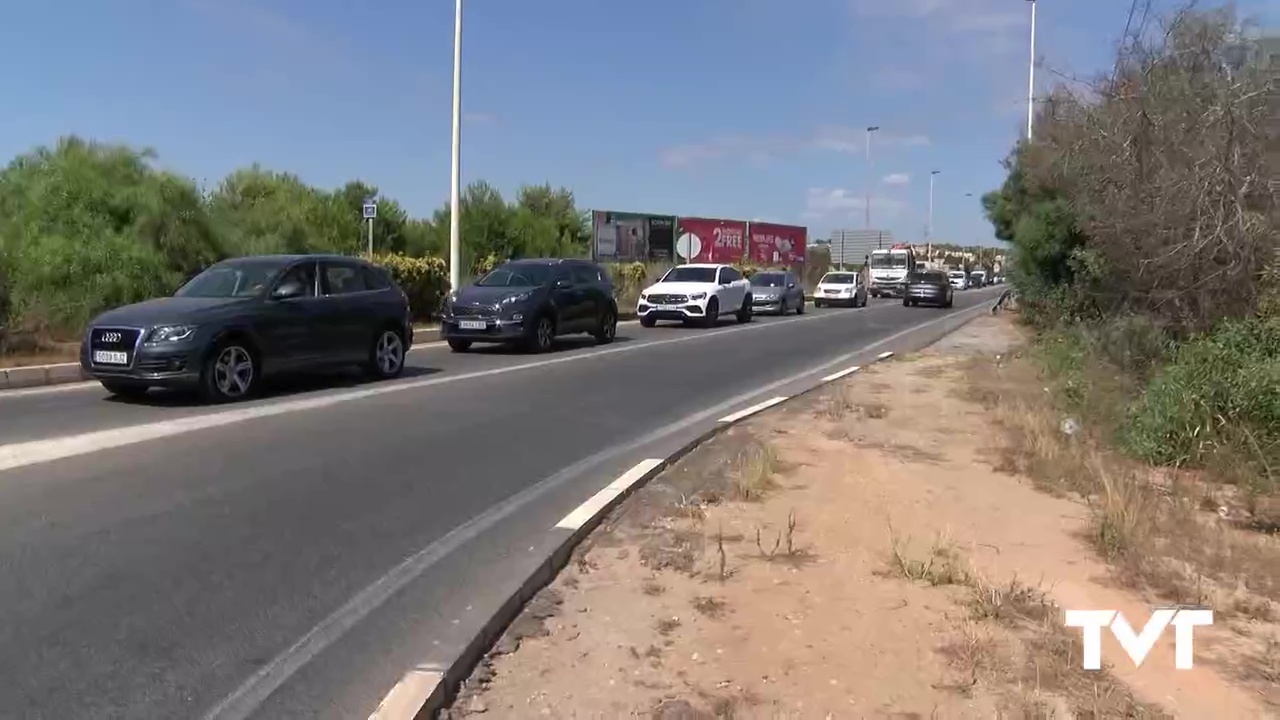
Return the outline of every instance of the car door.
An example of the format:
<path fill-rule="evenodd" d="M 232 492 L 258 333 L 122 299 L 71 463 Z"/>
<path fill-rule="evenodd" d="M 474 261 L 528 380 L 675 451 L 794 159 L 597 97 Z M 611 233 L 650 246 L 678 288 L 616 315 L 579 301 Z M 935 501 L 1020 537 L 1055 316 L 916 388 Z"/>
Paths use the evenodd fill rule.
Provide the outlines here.
<path fill-rule="evenodd" d="M 378 293 L 367 286 L 361 263 L 347 260 L 329 259 L 320 262 L 322 296 L 327 306 L 323 311 L 333 319 L 325 332 L 325 355 L 337 362 L 353 362 L 365 360 L 379 318 L 375 300 Z"/>
<path fill-rule="evenodd" d="M 575 283 L 572 270 L 568 263 L 560 263 L 552 267 L 552 280 L 551 299 L 557 311 L 557 325 L 561 333 L 571 333 L 581 331 L 583 323 L 582 300 L 582 291 Z"/>
<path fill-rule="evenodd" d="M 740 308 L 745 298 L 746 290 L 738 281 L 743 279 L 742 275 L 730 267 L 721 267 L 718 271 L 718 283 L 720 287 L 719 293 L 721 310 L 726 312 L 735 311 Z"/>
<path fill-rule="evenodd" d="M 280 299 L 269 296 L 259 322 L 258 331 L 264 350 L 263 363 L 267 372 L 283 369 L 290 369 L 315 362 L 324 346 L 324 333 L 328 332 L 322 321 L 324 314 L 320 306 L 319 281 L 316 260 L 307 260 L 295 264 L 284 271 L 271 289 L 272 293 L 286 283 L 297 282 L 305 289 L 302 295 Z"/>
<path fill-rule="evenodd" d="M 786 291 L 788 299 L 788 307 L 793 308 L 799 307 L 803 302 L 803 289 L 800 285 L 798 277 L 794 273 L 788 272 L 785 277 L 785 282 L 787 287 Z"/>
<path fill-rule="evenodd" d="M 575 286 L 579 291 L 580 311 L 584 330 L 594 330 L 608 305 L 607 299 L 601 289 L 601 271 L 593 265 L 588 263 L 573 263 L 572 272 Z"/>

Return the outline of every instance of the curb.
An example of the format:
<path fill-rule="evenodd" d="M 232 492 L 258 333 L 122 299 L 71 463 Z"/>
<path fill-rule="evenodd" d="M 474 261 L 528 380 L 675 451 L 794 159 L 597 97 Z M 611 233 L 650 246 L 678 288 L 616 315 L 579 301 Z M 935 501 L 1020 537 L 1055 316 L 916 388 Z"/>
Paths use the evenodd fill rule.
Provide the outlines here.
<path fill-rule="evenodd" d="M 370 716 L 368 720 L 435 720 L 439 714 L 455 697 L 460 686 L 536 594 L 550 584 L 569 562 L 574 551 L 626 498 L 703 444 L 741 422 L 788 401 L 806 396 L 836 381 L 858 373 L 865 366 L 853 366 L 825 376 L 812 385 L 794 394 L 774 397 L 720 418 L 713 427 L 697 436 L 666 457 L 645 459 L 630 469 L 569 513 L 553 529 L 572 531 L 484 624 L 481 630 L 447 666 L 419 666 L 408 672 L 389 692 Z M 983 314 L 974 313 L 941 336 L 951 335 Z M 871 365 L 896 357 L 894 351 L 878 353 Z"/>

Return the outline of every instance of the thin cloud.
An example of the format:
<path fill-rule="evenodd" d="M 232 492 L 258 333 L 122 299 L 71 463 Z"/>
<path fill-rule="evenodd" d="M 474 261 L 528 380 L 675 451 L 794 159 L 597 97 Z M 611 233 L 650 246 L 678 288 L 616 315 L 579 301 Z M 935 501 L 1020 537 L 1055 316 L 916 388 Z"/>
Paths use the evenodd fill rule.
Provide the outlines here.
<path fill-rule="evenodd" d="M 849 9 L 855 16 L 866 19 L 903 19 L 926 24 L 931 31 L 965 39 L 970 47 L 981 50 L 985 54 L 1004 54 L 1022 46 L 1019 41 L 1029 23 L 1029 12 L 1026 7 L 1027 3 L 1016 0 L 874 0 L 849 0 Z"/>
<path fill-rule="evenodd" d="M 664 148 L 659 151 L 659 160 L 662 166 L 671 169 L 687 168 L 721 160 L 740 160 L 758 164 L 765 164 L 805 150 L 814 150 L 842 153 L 865 153 L 865 129 L 831 125 L 818 128 L 804 136 L 773 135 L 769 136 L 737 135 L 725 135 L 700 143 L 691 143 Z M 880 131 L 874 137 L 874 148 L 918 147 L 930 144 L 929 137 L 918 134 L 898 134 Z"/>
<path fill-rule="evenodd" d="M 806 193 L 802 217 L 807 220 L 836 220 L 851 219 L 865 213 L 867 202 L 865 195 L 857 191 L 841 188 L 810 188 Z M 908 206 L 905 202 L 891 198 L 873 195 L 871 199 L 871 210 L 879 216 L 898 214 Z"/>
<path fill-rule="evenodd" d="M 885 184 L 902 186 L 910 183 L 910 175 L 906 173 L 894 173 L 885 176 L 882 180 Z"/>

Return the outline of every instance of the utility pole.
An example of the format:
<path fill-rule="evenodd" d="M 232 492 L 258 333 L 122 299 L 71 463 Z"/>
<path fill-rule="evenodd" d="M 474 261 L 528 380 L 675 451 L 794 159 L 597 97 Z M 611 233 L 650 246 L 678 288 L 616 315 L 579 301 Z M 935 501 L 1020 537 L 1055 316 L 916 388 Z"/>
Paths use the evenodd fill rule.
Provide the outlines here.
<path fill-rule="evenodd" d="M 1032 139 L 1035 103 L 1034 104 L 1035 82 L 1036 47 L 1036 0 L 1027 0 L 1031 5 L 1030 20 L 1030 55 L 1028 75 L 1027 117 L 1026 138 L 1029 143 Z"/>
<path fill-rule="evenodd" d="M 451 291 L 458 291 L 461 281 L 460 218 L 460 164 L 461 120 L 461 52 L 463 5 L 463 0 L 456 0 L 455 9 L 452 128 L 451 167 L 450 222 L 449 272 Z"/>
<path fill-rule="evenodd" d="M 927 244 L 926 257 L 926 262 L 930 262 L 932 253 L 931 243 L 933 232 L 934 197 L 935 179 L 940 173 L 939 169 L 930 171 L 929 195 L 928 210 L 928 219 L 926 231 L 926 240 Z"/>

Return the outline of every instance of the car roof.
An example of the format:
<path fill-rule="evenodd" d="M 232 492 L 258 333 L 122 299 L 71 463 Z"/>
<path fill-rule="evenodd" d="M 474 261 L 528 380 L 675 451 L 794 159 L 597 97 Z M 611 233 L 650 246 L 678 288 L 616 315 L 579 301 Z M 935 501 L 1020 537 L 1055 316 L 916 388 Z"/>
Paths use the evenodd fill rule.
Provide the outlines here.
<path fill-rule="evenodd" d="M 363 264 L 367 262 L 362 258 L 329 253 L 316 253 L 312 254 L 270 254 L 242 256 L 225 259 L 219 262 L 266 260 L 277 261 L 283 263 L 289 263 L 309 260 L 314 261 L 332 260 L 339 261 L 355 262 Z"/>
<path fill-rule="evenodd" d="M 716 269 L 724 267 L 730 267 L 730 265 L 718 263 L 690 263 L 673 266 L 676 268 L 697 268 Z"/>

